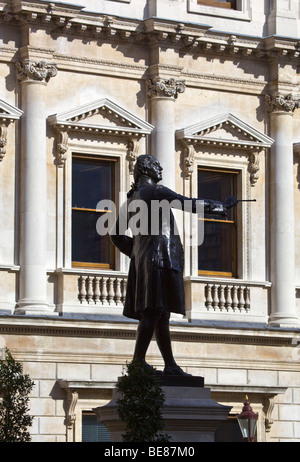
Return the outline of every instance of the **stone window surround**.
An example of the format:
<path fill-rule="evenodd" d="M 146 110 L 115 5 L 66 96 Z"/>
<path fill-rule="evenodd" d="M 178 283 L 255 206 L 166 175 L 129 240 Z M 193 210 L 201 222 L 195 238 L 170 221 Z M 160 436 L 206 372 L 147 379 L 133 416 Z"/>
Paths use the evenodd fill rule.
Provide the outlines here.
<path fill-rule="evenodd" d="M 273 140 L 231 113 L 214 116 L 213 118 L 176 131 L 176 139 L 181 142 L 183 150 L 183 159 L 185 182 L 185 194 L 197 198 L 197 173 L 198 167 L 220 168 L 238 171 L 240 175 L 237 186 L 237 194 L 240 199 L 252 199 L 251 192 L 259 178 L 259 160 L 262 151 L 272 146 Z M 251 263 L 250 259 L 251 237 L 251 222 L 250 203 L 242 203 L 239 213 L 237 235 L 237 274 L 240 279 L 251 280 Z M 192 277 L 198 277 L 198 252 L 196 248 L 191 248 L 189 253 L 191 273 Z M 235 132 L 236 139 L 219 138 L 218 130 L 226 130 L 227 125 Z M 196 226 L 195 217 L 191 217 L 194 222 L 190 226 Z M 212 149 L 213 155 L 209 154 Z"/>
<path fill-rule="evenodd" d="M 57 268 L 72 268 L 71 249 L 71 180 L 72 154 L 78 154 L 104 157 L 108 159 L 113 158 L 118 160 L 115 173 L 116 181 L 120 186 L 120 197 L 116 197 L 116 205 L 123 200 L 123 194 L 130 189 L 130 176 L 133 172 L 133 167 L 136 157 L 140 154 L 142 139 L 151 133 L 153 127 L 149 124 L 123 108 L 108 98 L 101 98 L 92 102 L 60 114 L 56 114 L 48 117 L 48 124 L 54 128 L 56 136 L 55 142 L 56 146 L 56 160 L 58 180 L 58 228 L 65 231 L 58 234 L 64 237 L 59 239 L 57 253 Z M 91 123 L 89 118 L 102 111 L 106 111 L 106 115 L 112 122 L 107 125 Z M 115 266 L 123 271 L 128 271 L 128 263 L 126 257 L 117 253 Z"/>

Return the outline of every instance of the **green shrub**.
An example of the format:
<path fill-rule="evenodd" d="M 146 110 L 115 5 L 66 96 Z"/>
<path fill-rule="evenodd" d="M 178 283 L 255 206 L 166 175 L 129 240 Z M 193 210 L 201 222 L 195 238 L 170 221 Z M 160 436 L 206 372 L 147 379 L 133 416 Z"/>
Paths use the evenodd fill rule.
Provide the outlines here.
<path fill-rule="evenodd" d="M 26 414 L 29 410 L 28 405 L 29 398 L 28 396 L 34 386 L 34 382 L 30 379 L 28 375 L 23 373 L 22 365 L 14 360 L 9 350 L 5 349 L 5 359 L 0 361 L 0 396 L 3 402 L 0 402 L 0 442 L 27 442 L 31 440 L 30 434 L 27 428 L 32 425 L 33 417 Z"/>
<path fill-rule="evenodd" d="M 117 400 L 119 417 L 126 424 L 126 433 L 122 435 L 123 441 L 128 442 L 140 442 L 169 441 L 170 437 L 162 432 L 165 425 L 161 415 L 161 411 L 165 397 L 157 376 L 153 370 L 143 367 L 139 361 L 133 360 L 127 367 L 127 374 L 123 374 L 116 386 L 120 394 L 120 398 Z"/>

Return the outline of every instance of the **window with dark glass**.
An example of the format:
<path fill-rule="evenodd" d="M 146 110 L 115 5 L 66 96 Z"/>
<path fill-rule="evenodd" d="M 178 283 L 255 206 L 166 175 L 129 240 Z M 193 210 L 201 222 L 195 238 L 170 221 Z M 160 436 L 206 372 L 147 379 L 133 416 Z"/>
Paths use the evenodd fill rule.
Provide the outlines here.
<path fill-rule="evenodd" d="M 216 7 L 231 9 L 236 9 L 236 0 L 197 0 L 197 3 L 201 5 L 204 5 Z"/>
<path fill-rule="evenodd" d="M 227 420 L 222 423 L 215 432 L 215 442 L 243 442 L 243 439 L 236 416 L 237 415 L 229 415 Z"/>
<path fill-rule="evenodd" d="M 103 423 L 97 421 L 96 415 L 88 411 L 84 411 L 82 414 L 82 442 L 110 442 L 110 434 L 109 432 Z"/>
<path fill-rule="evenodd" d="M 198 274 L 205 274 L 228 277 L 234 277 L 236 274 L 236 207 L 229 210 L 226 219 L 216 215 L 204 214 L 204 218 L 199 218 L 199 226 L 204 224 L 204 238 L 203 242 L 198 249 Z M 198 168 L 198 197 L 202 199 L 211 199 L 221 201 L 232 195 L 236 195 L 237 172 L 232 171 L 214 170 Z"/>
<path fill-rule="evenodd" d="M 97 233 L 96 226 L 97 221 L 100 216 L 107 213 L 111 213 L 111 210 L 101 209 L 96 208 L 100 200 L 114 200 L 114 187 L 115 161 L 85 156 L 74 155 L 72 159 L 72 265 L 77 266 L 105 268 L 109 269 L 113 267 L 113 247 L 110 241 L 108 234 L 101 236 Z"/>

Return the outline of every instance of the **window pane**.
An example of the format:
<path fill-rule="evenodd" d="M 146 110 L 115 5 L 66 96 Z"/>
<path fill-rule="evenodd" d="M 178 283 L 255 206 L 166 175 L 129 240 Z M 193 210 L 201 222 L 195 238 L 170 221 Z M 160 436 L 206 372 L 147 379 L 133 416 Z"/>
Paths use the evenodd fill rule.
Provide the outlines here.
<path fill-rule="evenodd" d="M 204 240 L 198 249 L 198 267 L 199 271 L 218 273 L 226 273 L 233 276 L 235 272 L 235 260 L 236 256 L 235 241 L 235 208 L 228 211 L 227 220 L 217 215 L 205 214 L 204 231 Z M 219 201 L 223 201 L 228 197 L 235 194 L 236 184 L 236 174 L 230 172 L 214 170 L 206 170 L 198 169 L 198 197 L 204 199 L 210 199 Z M 199 226 L 204 224 L 199 221 Z M 225 220 L 221 223 L 219 220 Z"/>
<path fill-rule="evenodd" d="M 216 7 L 236 9 L 236 0 L 198 0 L 197 3 L 200 4 Z"/>
<path fill-rule="evenodd" d="M 234 224 L 226 223 L 222 223 L 206 221 L 204 224 L 204 239 L 203 244 L 199 246 L 198 255 L 198 265 L 199 270 L 205 270 L 211 272 L 219 272 L 234 273 Z"/>
<path fill-rule="evenodd" d="M 215 432 L 215 442 L 243 442 L 243 438 L 236 418 L 229 417 L 229 419 L 221 424 Z"/>
<path fill-rule="evenodd" d="M 97 421 L 97 417 L 92 414 L 82 414 L 82 442 L 110 442 L 110 434 L 105 425 Z"/>
<path fill-rule="evenodd" d="M 96 209 L 99 201 L 103 199 L 107 199 L 112 200 L 112 166 L 110 162 L 99 160 L 80 159 L 80 158 L 73 157 L 72 172 L 72 207 Z"/>
<path fill-rule="evenodd" d="M 224 201 L 228 197 L 234 194 L 234 185 L 233 176 L 234 174 L 215 171 L 209 171 L 198 169 L 198 197 L 202 199 L 210 199 L 218 201 Z M 234 209 L 231 209 L 228 214 L 227 217 L 228 220 L 233 220 L 234 213 Z M 205 218 L 215 218 L 211 215 L 205 214 Z M 220 218 L 220 216 L 215 216 L 216 220 Z"/>
<path fill-rule="evenodd" d="M 72 258 L 73 264 L 80 263 L 93 266 L 100 266 L 104 265 L 111 269 L 113 261 L 113 247 L 108 235 L 102 236 L 99 235 L 96 228 L 97 220 L 104 214 L 96 210 L 100 200 L 114 200 L 113 188 L 114 166 L 115 162 L 96 158 L 94 159 L 79 157 L 74 155 L 72 165 Z"/>
<path fill-rule="evenodd" d="M 89 212 L 73 210 L 72 217 L 72 260 L 75 262 L 99 263 L 109 265 L 112 260 L 112 246 L 108 235 L 101 236 L 97 233 L 96 226 L 97 220 L 102 214 L 94 212 Z"/>

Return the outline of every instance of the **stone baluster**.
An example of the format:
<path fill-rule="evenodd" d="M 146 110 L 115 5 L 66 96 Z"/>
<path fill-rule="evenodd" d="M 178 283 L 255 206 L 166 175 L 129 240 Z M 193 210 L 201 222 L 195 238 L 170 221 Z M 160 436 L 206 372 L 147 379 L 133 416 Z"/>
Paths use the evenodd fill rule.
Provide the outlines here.
<path fill-rule="evenodd" d="M 212 286 L 209 284 L 207 284 L 206 287 L 206 306 L 207 310 L 211 309 L 212 307 Z"/>
<path fill-rule="evenodd" d="M 124 277 L 121 282 L 121 300 L 123 304 L 125 303 L 126 295 L 127 280 Z"/>
<path fill-rule="evenodd" d="M 245 309 L 247 313 L 250 309 L 250 291 L 249 287 L 246 287 L 245 290 Z"/>
<path fill-rule="evenodd" d="M 95 277 L 93 283 L 94 281 L 94 298 L 95 304 L 100 304 L 100 279 L 99 277 Z"/>
<path fill-rule="evenodd" d="M 238 299 L 239 301 L 238 306 L 240 311 L 242 312 L 244 309 L 245 304 L 244 295 L 244 291 L 245 289 L 242 285 L 238 290 Z"/>
<path fill-rule="evenodd" d="M 217 285 L 213 285 L 212 288 L 212 306 L 215 312 L 217 310 L 219 303 L 218 291 L 218 287 Z"/>
<path fill-rule="evenodd" d="M 237 310 L 238 306 L 238 295 L 237 293 L 238 291 L 236 286 L 233 286 L 232 289 L 232 310 L 235 312 Z"/>
<path fill-rule="evenodd" d="M 92 277 L 89 276 L 86 278 L 87 292 L 86 296 L 88 304 L 94 303 L 93 296 L 93 281 Z"/>
<path fill-rule="evenodd" d="M 231 287 L 227 285 L 225 288 L 225 307 L 227 311 L 230 311 L 232 306 L 231 288 Z"/>
<path fill-rule="evenodd" d="M 84 276 L 80 276 L 78 281 L 79 289 L 79 297 L 80 303 L 85 303 L 86 301 L 86 279 Z"/>
<path fill-rule="evenodd" d="M 107 284 L 108 278 L 106 277 L 102 277 L 101 282 L 101 301 L 103 305 L 107 303 L 107 298 L 108 294 L 107 289 Z"/>
<path fill-rule="evenodd" d="M 116 305 L 119 305 L 121 302 L 121 280 L 120 278 L 116 278 L 115 285 L 115 301 Z"/>
<path fill-rule="evenodd" d="M 224 291 L 225 289 L 223 285 L 220 285 L 219 290 L 219 305 L 220 311 L 223 311 L 225 306 L 225 300 Z"/>

